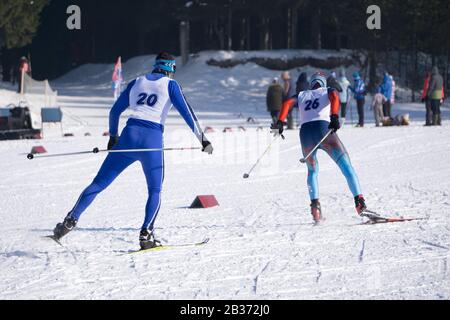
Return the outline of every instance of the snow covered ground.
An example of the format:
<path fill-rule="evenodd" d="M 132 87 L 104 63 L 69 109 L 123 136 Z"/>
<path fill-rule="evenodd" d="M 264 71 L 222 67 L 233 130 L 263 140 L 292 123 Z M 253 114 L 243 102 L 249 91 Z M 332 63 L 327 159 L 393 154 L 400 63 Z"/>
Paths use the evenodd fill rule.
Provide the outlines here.
<path fill-rule="evenodd" d="M 63 239 L 64 248 L 44 238 L 72 207 L 80 192 L 91 182 L 104 158 L 105 154 L 30 160 L 25 155 L 36 145 L 43 145 L 49 153 L 80 151 L 106 146 L 107 116 L 112 102 L 109 82 L 112 66 L 85 66 L 52 83 L 59 92 L 61 105 L 64 109 L 64 132 L 74 133 L 74 137 L 62 138 L 55 133 L 47 134 L 44 140 L 0 142 L 0 299 L 450 299 L 450 180 L 449 107 L 443 107 L 443 127 L 423 127 L 424 112 L 422 104 L 399 104 L 394 107 L 394 114 L 409 112 L 414 121 L 410 127 L 375 128 L 368 108 L 367 127 L 361 129 L 346 125 L 339 133 L 349 152 L 371 209 L 388 215 L 427 218 L 421 221 L 362 226 L 353 207 L 353 200 L 344 179 L 333 162 L 323 153 L 319 152 L 321 200 L 327 222 L 318 227 L 312 227 L 306 183 L 306 168 L 299 163 L 300 153 L 297 130 L 286 132 L 286 140 L 276 142 L 267 157 L 246 181 L 242 177 L 273 139 L 268 133 L 269 119 L 265 111 L 265 92 L 270 79 L 278 74 L 250 63 L 227 69 L 205 66 L 203 55 L 180 70 L 177 76 L 204 127 L 213 127 L 216 131 L 208 135 L 215 148 L 215 154 L 209 156 L 198 151 L 166 152 L 166 171 L 162 206 L 156 225 L 157 236 L 165 243 L 183 243 L 211 238 L 207 245 L 194 248 L 181 248 L 135 255 L 124 254 L 138 247 L 138 236 L 147 195 L 145 179 L 138 164 L 131 166 L 86 211 L 76 230 Z M 169 115 L 165 137 L 165 146 L 198 146 L 175 111 Z M 217 208 L 192 210 L 187 208 L 198 194 L 214 194 L 221 205 Z M 148 68 L 152 57 L 140 57 L 128 61 L 124 70 L 128 80 Z M 13 96 L 12 89 L 3 85 L 0 89 L 0 101 L 2 105 Z M 259 124 L 247 124 L 247 117 L 253 117 Z M 233 127 L 233 132 L 222 133 L 223 127 Z"/>

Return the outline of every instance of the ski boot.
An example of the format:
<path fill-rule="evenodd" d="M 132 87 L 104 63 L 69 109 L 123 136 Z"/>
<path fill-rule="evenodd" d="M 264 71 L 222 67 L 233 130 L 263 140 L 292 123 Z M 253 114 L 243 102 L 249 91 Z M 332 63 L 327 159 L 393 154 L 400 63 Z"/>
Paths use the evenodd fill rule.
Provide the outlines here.
<path fill-rule="evenodd" d="M 356 210 L 359 216 L 368 218 L 369 219 L 373 221 L 378 221 L 381 217 L 380 215 L 374 212 L 367 210 L 367 207 L 365 203 L 365 199 L 364 199 L 363 195 L 359 195 L 354 198 L 355 200 L 355 204 Z"/>
<path fill-rule="evenodd" d="M 155 239 L 153 231 L 145 229 L 144 229 L 140 231 L 139 241 L 141 249 L 142 250 L 146 250 L 157 247 L 161 246 L 161 245 L 160 241 Z"/>
<path fill-rule="evenodd" d="M 311 214 L 316 225 L 320 223 L 320 222 L 324 220 L 322 216 L 321 207 L 320 203 L 318 199 L 314 199 L 316 200 L 312 200 L 311 205 Z"/>
<path fill-rule="evenodd" d="M 67 234 L 74 229 L 78 221 L 73 218 L 70 215 L 66 216 L 66 217 L 62 223 L 58 223 L 54 229 L 53 231 L 54 233 L 54 239 L 59 240 Z"/>

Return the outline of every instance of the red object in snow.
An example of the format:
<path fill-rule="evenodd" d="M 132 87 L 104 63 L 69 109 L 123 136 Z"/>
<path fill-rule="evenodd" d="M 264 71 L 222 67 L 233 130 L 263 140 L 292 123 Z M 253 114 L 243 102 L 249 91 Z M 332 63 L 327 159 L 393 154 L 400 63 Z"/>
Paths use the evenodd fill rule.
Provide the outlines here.
<path fill-rule="evenodd" d="M 46 149 L 42 146 L 37 146 L 33 147 L 30 153 L 33 154 L 40 154 L 47 153 Z"/>
<path fill-rule="evenodd" d="M 217 200 L 214 195 L 199 195 L 199 197 L 198 195 L 192 204 L 191 204 L 190 208 L 208 208 L 212 207 L 219 206 L 219 204 Z"/>

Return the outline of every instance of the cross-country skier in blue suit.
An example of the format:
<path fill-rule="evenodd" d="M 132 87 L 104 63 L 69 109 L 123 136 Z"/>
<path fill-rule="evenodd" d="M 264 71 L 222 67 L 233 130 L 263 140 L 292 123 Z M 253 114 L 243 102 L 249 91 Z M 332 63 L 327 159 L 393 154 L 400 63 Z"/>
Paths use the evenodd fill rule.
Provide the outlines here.
<path fill-rule="evenodd" d="M 175 61 L 172 55 L 162 51 L 156 58 L 153 72 L 137 78 L 130 83 L 113 106 L 109 118 L 109 127 L 110 139 L 108 145 L 108 150 L 145 149 L 163 149 L 163 140 L 164 124 L 168 113 L 172 106 L 176 108 L 199 140 L 203 147 L 202 151 L 212 154 L 213 148 L 201 129 L 193 110 L 187 102 L 178 83 L 172 79 L 176 69 Z M 148 249 L 156 246 L 160 243 L 155 239 L 153 230 L 155 220 L 158 214 L 161 203 L 160 195 L 164 177 L 164 161 L 163 150 L 155 152 L 148 152 L 110 153 L 105 160 L 93 182 L 84 190 L 73 208 L 68 214 L 62 223 L 58 223 L 54 230 L 54 238 L 59 239 L 71 231 L 76 225 L 80 217 L 100 192 L 107 188 L 121 172 L 134 162 L 140 161 L 146 178 L 148 189 L 148 200 L 146 205 L 144 222 L 141 228 L 139 238 L 141 249 Z M 118 133 L 119 117 L 127 109 L 131 109 L 131 115 L 119 138 Z"/>

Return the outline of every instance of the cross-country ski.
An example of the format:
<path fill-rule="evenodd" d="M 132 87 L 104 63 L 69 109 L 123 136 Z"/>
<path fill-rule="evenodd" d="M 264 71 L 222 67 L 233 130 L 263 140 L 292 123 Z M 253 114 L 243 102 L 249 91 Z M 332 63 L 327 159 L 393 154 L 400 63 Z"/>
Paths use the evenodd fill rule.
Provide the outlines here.
<path fill-rule="evenodd" d="M 147 249 L 142 249 L 131 251 L 130 251 L 126 254 L 130 254 L 132 255 L 140 253 L 155 251 L 161 251 L 171 249 L 181 248 L 192 247 L 197 247 L 202 246 L 208 243 L 209 242 L 209 238 L 205 238 L 205 239 L 199 242 L 188 243 L 168 244 L 160 244 L 154 247 Z"/>

